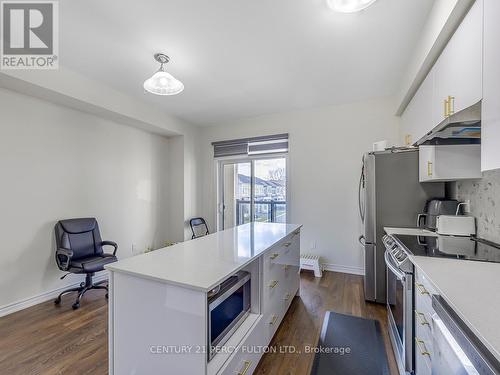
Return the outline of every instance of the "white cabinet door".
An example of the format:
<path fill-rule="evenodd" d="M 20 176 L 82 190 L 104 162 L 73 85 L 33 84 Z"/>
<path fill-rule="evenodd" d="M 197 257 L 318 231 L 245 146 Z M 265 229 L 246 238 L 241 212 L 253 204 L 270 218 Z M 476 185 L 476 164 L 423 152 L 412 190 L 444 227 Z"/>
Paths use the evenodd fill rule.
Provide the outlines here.
<path fill-rule="evenodd" d="M 433 121 L 434 127 L 445 119 L 445 100 L 452 96 L 450 109 L 455 113 L 476 103 L 482 99 L 482 67 L 483 51 L 482 47 L 483 35 L 483 0 L 477 0 L 474 4 L 452 37 L 435 65 L 435 81 L 433 111 Z"/>
<path fill-rule="evenodd" d="M 421 85 L 403 114 L 401 120 L 401 133 L 402 143 L 406 145 L 410 145 L 416 142 L 426 134 L 433 127 L 431 110 L 433 101 L 434 75 L 434 71 L 432 70 Z"/>
<path fill-rule="evenodd" d="M 500 42 L 499 38 L 500 34 L 500 0 L 484 0 L 484 96 L 482 106 L 482 158 L 481 167 L 482 171 L 500 168 Z"/>
<path fill-rule="evenodd" d="M 419 178 L 420 182 L 452 181 L 466 179 L 474 179 L 481 178 L 480 164 L 481 152 L 481 148 L 479 144 L 467 144 L 465 145 L 425 145 L 419 147 Z"/>

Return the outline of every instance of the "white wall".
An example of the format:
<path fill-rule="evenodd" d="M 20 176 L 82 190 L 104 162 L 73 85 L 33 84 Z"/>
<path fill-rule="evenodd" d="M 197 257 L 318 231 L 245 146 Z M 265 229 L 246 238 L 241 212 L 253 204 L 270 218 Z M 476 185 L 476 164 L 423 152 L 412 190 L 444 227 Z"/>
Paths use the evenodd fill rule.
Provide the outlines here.
<path fill-rule="evenodd" d="M 216 221 L 216 194 L 213 153 L 211 142 L 237 138 L 289 132 L 290 136 L 290 149 L 289 154 L 290 222 L 303 224 L 302 251 L 321 255 L 324 262 L 346 271 L 358 272 L 363 268 L 362 252 L 357 240 L 360 233 L 360 223 L 358 217 L 358 182 L 360 171 L 362 154 L 372 149 L 372 143 L 382 139 L 387 139 L 393 143 L 397 142 L 399 120 L 394 115 L 394 101 L 389 98 L 345 105 L 245 119 L 235 122 L 202 129 L 200 145 L 200 167 L 202 171 L 202 212 L 209 219 L 209 223 L 213 229 Z M 316 241 L 317 249 L 311 250 L 312 241 Z"/>
<path fill-rule="evenodd" d="M 0 249 L 0 307 L 76 282 L 83 277 L 71 275 L 62 281 L 58 279 L 63 273 L 57 269 L 54 259 L 54 241 L 53 226 L 58 219 L 76 217 L 95 216 L 99 221 L 103 238 L 116 241 L 119 245 L 118 254 L 120 258 L 132 255 L 132 243 L 137 254 L 150 245 L 158 246 L 169 239 L 168 202 L 173 200 L 168 194 L 168 171 L 169 141 L 165 138 L 94 116 L 0 88 L 0 211 L 1 244 Z"/>

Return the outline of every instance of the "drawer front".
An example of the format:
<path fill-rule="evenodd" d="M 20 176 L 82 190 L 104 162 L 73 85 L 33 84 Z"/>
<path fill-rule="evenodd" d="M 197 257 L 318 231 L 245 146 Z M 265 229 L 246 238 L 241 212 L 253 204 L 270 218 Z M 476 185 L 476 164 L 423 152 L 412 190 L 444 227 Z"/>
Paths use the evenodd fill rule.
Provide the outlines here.
<path fill-rule="evenodd" d="M 416 308 L 414 313 L 415 321 L 415 329 L 416 335 L 420 337 L 425 340 L 428 340 L 432 345 L 432 314 L 425 312 L 420 311 Z"/>
<path fill-rule="evenodd" d="M 431 375 L 432 371 L 431 372 L 432 367 L 430 357 L 431 359 L 431 353 L 428 347 L 426 342 L 422 340 L 417 336 L 415 338 L 415 375 Z"/>
<path fill-rule="evenodd" d="M 415 298 L 418 310 L 422 312 L 426 312 L 432 314 L 434 311 L 432 307 L 432 295 L 436 293 L 435 289 L 425 276 L 417 270 L 416 272 L 415 285 Z"/>
<path fill-rule="evenodd" d="M 218 375 L 249 375 L 253 373 L 262 355 L 262 350 L 259 350 L 262 346 L 268 344 L 263 342 L 263 336 L 266 322 L 261 318 L 254 327 L 252 331 L 238 347 L 232 355 L 228 362 L 218 373 Z"/>
<path fill-rule="evenodd" d="M 281 310 L 281 305 L 282 297 L 286 288 L 283 276 L 263 284 L 263 288 L 262 313 L 274 313 Z"/>
<path fill-rule="evenodd" d="M 285 312 L 280 304 L 276 304 L 268 313 L 263 314 L 263 345 L 267 345 L 271 340 L 276 332 L 280 324 L 283 319 Z"/>
<path fill-rule="evenodd" d="M 432 305 L 432 295 L 436 293 L 434 288 L 425 275 L 418 271 L 417 268 L 415 278 L 415 309 L 414 313 L 415 321 L 415 375 L 430 375 L 432 372 L 432 364 L 431 359 L 433 351 L 432 328 L 432 316 L 434 312 Z"/>
<path fill-rule="evenodd" d="M 299 287 L 300 281 L 299 275 L 300 257 L 300 231 L 296 234 L 292 234 L 280 244 L 276 246 L 264 255 L 263 264 L 263 284 L 262 313 L 276 313 L 275 306 L 280 305 L 280 311 L 286 311 L 292 299 Z"/>

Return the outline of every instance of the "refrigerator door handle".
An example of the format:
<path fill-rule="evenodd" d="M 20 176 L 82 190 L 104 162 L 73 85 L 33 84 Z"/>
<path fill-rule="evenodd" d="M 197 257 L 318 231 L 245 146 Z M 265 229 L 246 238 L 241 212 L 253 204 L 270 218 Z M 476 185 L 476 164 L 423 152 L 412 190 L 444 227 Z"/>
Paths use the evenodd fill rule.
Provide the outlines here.
<path fill-rule="evenodd" d="M 364 235 L 360 235 L 358 239 L 359 243 L 363 246 L 370 245 L 375 245 L 375 244 L 371 242 L 367 242 L 365 237 Z"/>

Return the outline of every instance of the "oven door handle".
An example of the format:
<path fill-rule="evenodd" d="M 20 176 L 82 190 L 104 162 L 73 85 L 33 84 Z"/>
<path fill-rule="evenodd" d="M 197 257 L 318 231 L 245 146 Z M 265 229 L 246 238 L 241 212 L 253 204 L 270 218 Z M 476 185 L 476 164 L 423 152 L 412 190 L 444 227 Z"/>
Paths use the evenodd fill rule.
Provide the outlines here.
<path fill-rule="evenodd" d="M 384 254 L 385 262 L 390 271 L 394 273 L 397 277 L 399 279 L 404 282 L 406 280 L 406 276 L 405 273 L 400 270 L 395 266 L 394 266 L 389 258 L 390 255 L 389 255 L 388 251 L 385 251 Z"/>

